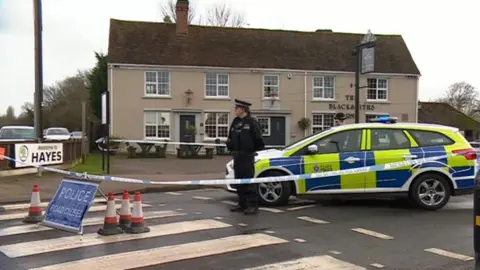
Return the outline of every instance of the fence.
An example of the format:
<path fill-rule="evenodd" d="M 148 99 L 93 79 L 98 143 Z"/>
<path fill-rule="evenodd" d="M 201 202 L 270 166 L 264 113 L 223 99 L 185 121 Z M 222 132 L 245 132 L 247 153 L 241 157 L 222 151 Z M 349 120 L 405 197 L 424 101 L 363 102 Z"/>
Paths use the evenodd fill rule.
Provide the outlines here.
<path fill-rule="evenodd" d="M 82 154 L 82 140 L 70 140 L 66 141 L 49 141 L 44 143 L 63 143 L 63 164 L 67 164 L 72 163 L 76 161 L 81 158 Z M 37 142 L 29 141 L 2 141 L 0 144 L 0 148 L 3 148 L 5 152 L 5 156 L 15 158 L 15 144 L 21 144 L 23 145 L 34 144 Z M 5 159 L 0 161 L 0 171 L 11 170 L 15 170 L 14 163 Z"/>

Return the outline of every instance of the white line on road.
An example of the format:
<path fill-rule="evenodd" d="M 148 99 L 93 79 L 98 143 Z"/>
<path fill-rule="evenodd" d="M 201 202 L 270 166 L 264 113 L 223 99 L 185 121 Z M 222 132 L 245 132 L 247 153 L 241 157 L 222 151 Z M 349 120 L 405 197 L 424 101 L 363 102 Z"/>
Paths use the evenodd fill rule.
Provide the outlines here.
<path fill-rule="evenodd" d="M 139 234 L 123 234 L 103 237 L 99 237 L 97 233 L 84 234 L 83 236 L 73 236 L 51 239 L 19 243 L 10 245 L 0 246 L 0 252 L 11 258 L 21 257 L 45 253 L 100 245 L 105 244 L 129 241 L 140 239 L 145 239 L 163 236 L 180 234 L 184 233 L 231 227 L 231 225 L 226 223 L 210 219 L 199 220 L 179 222 L 150 226 L 150 232 Z"/>
<path fill-rule="evenodd" d="M 268 211 L 268 212 L 277 213 L 283 213 L 284 211 L 279 209 L 273 208 L 260 207 L 259 210 Z"/>
<path fill-rule="evenodd" d="M 376 268 L 384 268 L 384 265 L 377 263 L 373 263 L 369 265 Z"/>
<path fill-rule="evenodd" d="M 222 201 L 222 203 L 230 205 L 236 205 L 238 204 L 232 201 Z"/>
<path fill-rule="evenodd" d="M 148 266 L 156 265 L 216 255 L 266 246 L 288 243 L 288 241 L 280 238 L 264 234 L 250 234 L 248 235 L 239 235 L 216 239 L 156 248 L 122 253 L 57 264 L 38 268 L 30 270 L 59 270 L 98 269 L 107 270 L 130 269 L 136 269 Z"/>
<path fill-rule="evenodd" d="M 31 224 L 27 225 L 14 226 L 0 229 L 0 237 L 3 236 L 15 235 L 36 232 L 43 231 L 52 230 L 52 228 L 39 225 L 39 224 Z M 169 217 L 178 216 L 183 216 L 187 214 L 173 211 L 154 211 L 152 212 L 146 212 L 144 216 L 145 220 L 152 219 Z M 104 223 L 104 217 L 94 217 L 92 218 L 88 218 L 84 219 L 83 224 L 84 226 L 99 225 Z"/>
<path fill-rule="evenodd" d="M 430 248 L 428 249 L 423 250 L 427 252 L 428 252 L 442 256 L 460 260 L 465 261 L 469 261 L 475 259 L 472 257 L 456 253 L 450 252 L 445 250 L 434 248 Z"/>
<path fill-rule="evenodd" d="M 192 197 L 195 199 L 202 200 L 212 200 L 212 198 L 208 197 L 196 196 Z"/>
<path fill-rule="evenodd" d="M 296 218 L 298 219 L 309 222 L 317 224 L 328 224 L 329 222 L 323 220 L 317 219 L 311 217 L 305 216 L 301 216 Z"/>
<path fill-rule="evenodd" d="M 307 270 L 316 270 L 320 269 L 339 270 L 365 270 L 366 268 L 343 261 L 327 255 L 310 257 L 293 260 L 281 262 L 276 263 L 252 268 L 244 269 L 245 270 L 300 270 L 298 269 Z"/>
<path fill-rule="evenodd" d="M 10 211 L 27 209 L 31 206 L 30 205 L 29 203 L 20 203 L 18 204 L 14 204 L 0 205 L 0 208 L 2 208 L 7 211 Z M 96 198 L 92 201 L 95 203 L 105 203 L 107 199 L 103 198 Z M 39 205 L 43 208 L 48 207 L 49 202 L 44 202 Z M 120 200 L 116 198 L 115 201 L 120 201 Z"/>
<path fill-rule="evenodd" d="M 247 224 L 243 223 L 239 223 L 236 225 L 242 226 L 240 227 L 244 227 L 249 226 Z"/>
<path fill-rule="evenodd" d="M 182 195 L 182 193 L 174 192 L 167 192 L 164 194 L 176 196 Z"/>
<path fill-rule="evenodd" d="M 328 251 L 333 254 L 338 255 L 343 254 L 341 252 L 333 250 L 330 250 L 332 251 Z"/>
<path fill-rule="evenodd" d="M 316 206 L 317 205 L 303 205 L 305 206 L 301 206 L 289 208 L 285 209 L 289 211 L 294 211 L 303 209 L 312 208 Z"/>
<path fill-rule="evenodd" d="M 297 238 L 293 240 L 300 243 L 303 243 L 307 241 L 305 240 L 300 238 Z"/>
<path fill-rule="evenodd" d="M 377 232 L 361 228 L 353 228 L 352 231 L 363 234 L 378 238 L 386 240 L 393 240 L 394 238 L 394 237 Z"/>

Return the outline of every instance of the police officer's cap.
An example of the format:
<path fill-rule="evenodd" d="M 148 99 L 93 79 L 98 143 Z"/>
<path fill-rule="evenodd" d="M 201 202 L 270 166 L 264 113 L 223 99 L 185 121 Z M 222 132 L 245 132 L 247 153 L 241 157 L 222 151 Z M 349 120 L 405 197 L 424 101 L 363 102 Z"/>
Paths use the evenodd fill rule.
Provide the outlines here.
<path fill-rule="evenodd" d="M 342 112 L 338 112 L 340 113 L 336 113 L 334 117 L 335 120 L 343 120 L 347 119 L 346 115 Z"/>
<path fill-rule="evenodd" d="M 235 107 L 249 108 L 252 104 L 248 102 L 237 99 L 235 99 Z"/>

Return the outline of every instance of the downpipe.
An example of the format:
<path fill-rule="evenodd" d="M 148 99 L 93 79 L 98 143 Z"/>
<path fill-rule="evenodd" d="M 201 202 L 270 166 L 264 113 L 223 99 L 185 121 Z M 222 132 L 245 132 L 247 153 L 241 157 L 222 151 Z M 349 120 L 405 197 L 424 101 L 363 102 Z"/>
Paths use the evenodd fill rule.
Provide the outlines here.
<path fill-rule="evenodd" d="M 476 270 L 480 270 L 480 183 L 478 175 L 476 178 L 476 183 L 474 193 L 474 210 L 473 223 L 474 227 L 473 236 L 475 259 L 475 268 Z"/>

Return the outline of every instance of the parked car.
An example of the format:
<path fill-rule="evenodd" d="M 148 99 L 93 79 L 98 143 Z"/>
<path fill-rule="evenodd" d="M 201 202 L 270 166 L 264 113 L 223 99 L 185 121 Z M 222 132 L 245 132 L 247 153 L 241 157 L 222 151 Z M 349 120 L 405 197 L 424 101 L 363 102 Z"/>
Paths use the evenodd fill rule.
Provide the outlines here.
<path fill-rule="evenodd" d="M 421 158 L 452 155 L 435 161 L 384 171 L 371 172 L 351 175 L 339 175 L 319 178 L 301 179 L 296 181 L 286 182 L 260 183 L 258 187 L 259 198 L 262 204 L 274 206 L 287 204 L 290 196 L 312 195 L 319 196 L 346 195 L 350 196 L 364 194 L 392 197 L 398 195 L 406 196 L 417 205 L 426 210 L 435 210 L 443 208 L 452 196 L 471 194 L 475 185 L 475 171 L 477 156 L 476 152 L 457 128 L 430 124 L 404 123 L 396 123 L 387 119 L 386 122 L 343 125 L 331 128 L 302 139 L 280 150 L 260 150 L 255 158 L 255 177 L 262 177 L 307 174 L 365 167 Z M 226 163 L 226 179 L 234 179 L 233 161 Z M 236 192 L 235 187 L 227 184 L 227 191 Z"/>
<path fill-rule="evenodd" d="M 5 126 L 0 129 L 0 140 L 7 141 L 17 141 L 35 140 L 35 132 L 34 127 L 28 126 Z"/>
<path fill-rule="evenodd" d="M 45 130 L 44 131 L 44 139 L 47 140 L 69 140 L 71 135 L 68 129 L 60 127 L 52 127 Z"/>
<path fill-rule="evenodd" d="M 82 139 L 82 132 L 80 131 L 75 131 L 70 133 L 70 137 L 71 139 L 75 139 L 77 140 Z M 84 136 L 84 139 L 86 139 L 86 136 Z"/>

